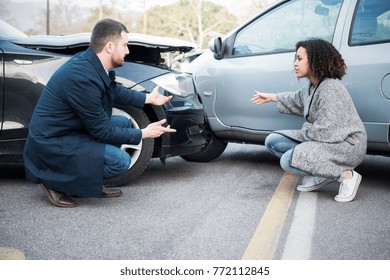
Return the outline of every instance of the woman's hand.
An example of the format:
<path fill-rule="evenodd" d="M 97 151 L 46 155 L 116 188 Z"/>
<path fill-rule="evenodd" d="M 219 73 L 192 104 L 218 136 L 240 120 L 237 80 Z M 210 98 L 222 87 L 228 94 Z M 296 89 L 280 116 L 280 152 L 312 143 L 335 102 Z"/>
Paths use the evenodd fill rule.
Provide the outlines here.
<path fill-rule="evenodd" d="M 270 102 L 275 102 L 277 98 L 277 95 L 274 93 L 265 93 L 257 91 L 255 91 L 255 93 L 251 99 L 252 103 L 259 105 L 262 104 Z"/>
<path fill-rule="evenodd" d="M 158 92 L 159 88 L 159 86 L 156 86 L 152 91 L 150 94 L 146 94 L 146 97 L 145 104 L 162 105 L 168 102 L 172 99 L 173 96 L 166 96 L 162 95 Z"/>

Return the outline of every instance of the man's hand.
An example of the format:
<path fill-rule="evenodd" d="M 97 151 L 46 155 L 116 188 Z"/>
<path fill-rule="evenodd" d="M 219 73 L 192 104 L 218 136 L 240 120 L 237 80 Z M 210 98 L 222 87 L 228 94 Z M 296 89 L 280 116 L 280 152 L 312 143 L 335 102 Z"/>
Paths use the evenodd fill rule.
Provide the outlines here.
<path fill-rule="evenodd" d="M 162 105 L 166 103 L 171 100 L 173 96 L 166 96 L 162 95 L 158 92 L 159 88 L 159 86 L 156 86 L 152 91 L 150 94 L 146 94 L 146 97 L 145 104 Z"/>
<path fill-rule="evenodd" d="M 176 132 L 176 130 L 171 128 L 170 127 L 169 125 L 166 127 L 161 126 L 166 122 L 166 119 L 163 119 L 157 122 L 151 123 L 146 127 L 147 128 L 142 129 L 142 139 L 149 138 L 156 138 L 160 137 L 163 133 L 169 133 Z"/>

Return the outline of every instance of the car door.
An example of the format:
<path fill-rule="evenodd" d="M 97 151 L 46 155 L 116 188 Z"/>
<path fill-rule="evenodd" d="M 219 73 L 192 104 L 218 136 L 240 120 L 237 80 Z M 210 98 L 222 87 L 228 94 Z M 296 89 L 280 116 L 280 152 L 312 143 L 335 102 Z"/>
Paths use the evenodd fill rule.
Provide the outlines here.
<path fill-rule="evenodd" d="M 266 92 L 279 92 L 296 90 L 306 85 L 307 80 L 298 81 L 293 71 L 293 63 L 296 43 L 309 37 L 319 37 L 332 41 L 337 20 L 343 1 L 339 0 L 295 0 L 291 1 L 284 1 L 274 6 L 250 21 L 225 39 L 225 51 L 222 59 L 215 59 L 209 72 L 213 74 L 215 88 L 207 93 L 211 97 L 215 93 L 214 110 L 215 116 L 219 122 L 233 130 L 270 131 L 288 128 L 299 128 L 304 120 L 300 117 L 283 115 L 278 113 L 275 103 L 271 103 L 260 106 L 253 105 L 250 100 L 255 90 Z M 202 98 L 207 105 L 206 96 Z M 207 113 L 210 117 L 210 109 Z"/>
<path fill-rule="evenodd" d="M 3 73 L 4 65 L 4 53 L 1 47 L 1 42 L 3 41 L 0 41 L 0 138 L 3 125 L 3 109 L 4 85 L 4 71 Z"/>
<path fill-rule="evenodd" d="M 2 49 L 4 53 L 3 60 L 3 96 L 2 100 L 3 104 L 2 109 L 2 128 L 0 138 L 0 154 L 20 155 L 23 150 L 25 140 L 28 133 L 28 125 L 30 121 L 32 113 L 43 89 L 52 72 L 52 68 L 56 69 L 60 65 L 57 59 L 49 55 L 45 55 L 38 51 L 32 50 L 18 46 L 7 40 L 3 40 Z"/>
<path fill-rule="evenodd" d="M 356 107 L 365 125 L 368 135 L 369 149 L 372 151 L 388 150 L 389 135 L 390 109 L 390 1 L 374 0 L 367 1 L 357 0 L 351 7 L 348 14 L 343 35 L 340 42 L 340 50 L 345 60 L 348 67 L 347 74 L 343 80 L 352 97 Z"/>
<path fill-rule="evenodd" d="M 10 47 L 5 50 L 6 52 L 4 58 L 4 95 L 3 118 L 3 128 L 1 138 L 2 140 L 15 139 L 23 139 L 27 136 L 28 130 L 28 124 L 39 95 L 43 88 L 43 86 L 39 78 L 39 72 L 36 71 L 35 64 L 39 64 L 39 58 L 25 50 L 16 46 L 9 44 Z"/>

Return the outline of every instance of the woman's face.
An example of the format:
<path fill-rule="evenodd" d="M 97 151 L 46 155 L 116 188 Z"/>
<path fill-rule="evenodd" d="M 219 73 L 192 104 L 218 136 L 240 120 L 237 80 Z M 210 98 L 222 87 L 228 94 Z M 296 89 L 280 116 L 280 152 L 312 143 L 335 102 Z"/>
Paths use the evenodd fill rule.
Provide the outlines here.
<path fill-rule="evenodd" d="M 308 60 L 307 53 L 306 49 L 302 47 L 299 47 L 296 53 L 294 63 L 294 68 L 296 75 L 298 78 L 309 77 L 309 64 Z"/>

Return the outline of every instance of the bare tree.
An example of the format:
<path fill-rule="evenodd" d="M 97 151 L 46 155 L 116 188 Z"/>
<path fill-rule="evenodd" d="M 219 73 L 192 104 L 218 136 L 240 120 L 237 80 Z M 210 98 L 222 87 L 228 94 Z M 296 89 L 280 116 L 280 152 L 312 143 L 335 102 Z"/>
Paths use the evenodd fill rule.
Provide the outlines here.
<path fill-rule="evenodd" d="M 47 13 L 46 8 L 42 9 L 41 16 L 36 20 L 36 24 L 32 25 L 35 26 L 25 32 L 30 35 L 37 34 L 44 34 L 44 30 L 50 30 L 50 35 L 63 35 L 86 31 L 82 29 L 83 27 L 83 21 L 85 21 L 89 14 L 89 8 L 81 8 L 76 4 L 76 0 L 59 0 L 55 2 L 50 2 L 50 13 Z M 49 28 L 46 26 L 48 21 L 50 24 Z M 45 17 L 50 16 L 49 20 Z"/>
<path fill-rule="evenodd" d="M 83 26 L 83 29 L 91 30 L 96 22 L 104 18 L 111 18 L 119 21 L 123 23 L 127 26 L 134 26 L 135 22 L 135 19 L 138 19 L 139 15 L 132 11 L 133 6 L 137 5 L 138 10 L 139 9 L 141 1 L 146 1 L 144 0 L 131 1 L 125 0 L 99 0 L 99 4 L 96 8 L 91 8 L 88 18 L 86 20 L 81 26 Z"/>
<path fill-rule="evenodd" d="M 52 34 L 62 35 L 63 34 L 70 34 L 75 32 L 80 32 L 83 30 L 77 30 L 79 23 L 82 19 L 84 15 L 82 11 L 79 6 L 74 3 L 77 1 L 71 0 L 59 0 L 57 4 L 51 6 L 51 25 L 50 29 Z"/>
<path fill-rule="evenodd" d="M 272 3 L 276 1 L 274 0 L 251 0 L 250 2 L 248 1 L 244 3 L 250 3 L 245 6 L 244 7 L 244 12 L 240 15 L 239 20 L 240 23 L 254 16 L 258 13 L 263 9 Z"/>
<path fill-rule="evenodd" d="M 205 47 L 205 42 L 213 36 L 217 34 L 224 34 L 231 30 L 237 23 L 236 17 L 230 13 L 226 8 L 208 1 L 200 0 L 181 0 L 176 3 L 166 6 L 156 6 L 147 10 L 147 21 L 146 28 L 140 29 L 141 24 L 138 24 L 138 32 L 142 32 L 154 35 L 179 38 L 191 41 L 201 47 Z"/>

